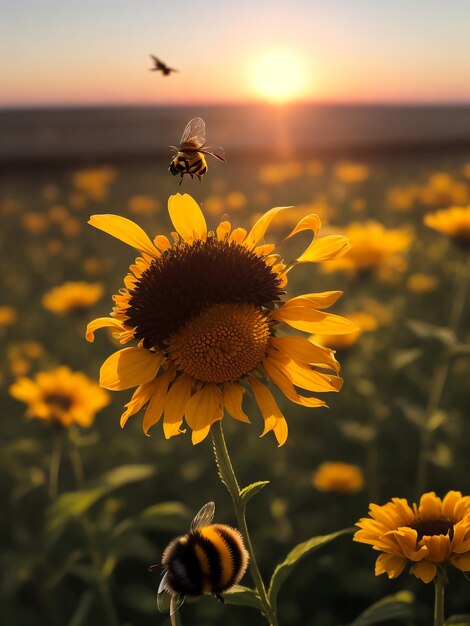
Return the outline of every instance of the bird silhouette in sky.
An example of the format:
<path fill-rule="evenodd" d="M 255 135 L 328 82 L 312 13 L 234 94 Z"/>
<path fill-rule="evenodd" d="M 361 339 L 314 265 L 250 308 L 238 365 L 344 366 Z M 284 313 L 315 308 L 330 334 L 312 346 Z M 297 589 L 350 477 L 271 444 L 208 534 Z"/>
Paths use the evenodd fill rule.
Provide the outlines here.
<path fill-rule="evenodd" d="M 164 76 L 168 76 L 169 75 L 173 72 L 178 72 L 178 70 L 171 68 L 161 61 L 156 57 L 154 55 L 150 55 L 155 65 L 154 67 L 149 70 L 152 71 L 161 71 Z"/>

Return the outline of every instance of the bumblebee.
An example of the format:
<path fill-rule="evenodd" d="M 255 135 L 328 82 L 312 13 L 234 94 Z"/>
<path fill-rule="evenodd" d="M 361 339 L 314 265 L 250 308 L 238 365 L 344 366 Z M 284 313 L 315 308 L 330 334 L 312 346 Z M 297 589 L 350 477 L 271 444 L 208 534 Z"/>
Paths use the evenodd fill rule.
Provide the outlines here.
<path fill-rule="evenodd" d="M 201 118 L 197 117 L 190 120 L 185 129 L 182 136 L 179 147 L 173 146 L 169 147 L 176 152 L 168 169 L 173 175 L 181 175 L 180 186 L 186 173 L 192 178 L 196 175 L 201 181 L 208 168 L 205 155 L 210 155 L 221 161 L 226 162 L 225 151 L 220 147 L 215 150 L 205 146 L 206 140 L 205 127 L 205 123 Z"/>
<path fill-rule="evenodd" d="M 222 593 L 228 590 L 241 579 L 246 570 L 249 558 L 239 531 L 227 525 L 212 523 L 215 511 L 215 502 L 209 502 L 202 507 L 192 522 L 189 533 L 176 538 L 168 545 L 163 554 L 161 566 L 164 573 L 157 592 L 157 606 L 163 613 L 167 607 L 168 593 L 170 597 L 170 612 L 171 616 L 180 607 L 186 596 L 199 596 L 205 593 L 212 593 L 223 603 Z M 149 567 L 151 571 L 160 567 L 159 564 Z"/>

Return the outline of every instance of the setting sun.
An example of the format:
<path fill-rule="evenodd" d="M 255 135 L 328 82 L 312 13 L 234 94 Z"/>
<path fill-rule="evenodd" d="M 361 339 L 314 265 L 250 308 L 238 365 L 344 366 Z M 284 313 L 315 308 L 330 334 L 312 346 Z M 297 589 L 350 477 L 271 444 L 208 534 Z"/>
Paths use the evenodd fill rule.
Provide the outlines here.
<path fill-rule="evenodd" d="M 253 61 L 250 67 L 250 76 L 252 87 L 256 95 L 272 103 L 283 104 L 297 99 L 305 94 L 307 87 L 308 71 L 304 60 L 298 55 L 290 51 L 277 49 L 268 51 Z"/>

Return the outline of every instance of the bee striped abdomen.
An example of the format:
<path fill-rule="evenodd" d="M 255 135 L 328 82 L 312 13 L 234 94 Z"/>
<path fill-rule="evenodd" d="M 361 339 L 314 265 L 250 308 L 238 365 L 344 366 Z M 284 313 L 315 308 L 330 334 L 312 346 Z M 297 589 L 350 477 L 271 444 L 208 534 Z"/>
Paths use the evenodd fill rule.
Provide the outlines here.
<path fill-rule="evenodd" d="M 207 171 L 207 164 L 204 155 L 199 152 L 179 152 L 173 159 L 168 170 L 174 175 L 180 174 L 182 177 L 185 173 L 192 176 L 196 175 L 201 178 Z"/>
<path fill-rule="evenodd" d="M 167 573 L 167 582 L 171 591 L 179 594 L 196 596 L 205 593 L 213 593 L 218 594 L 228 589 L 240 580 L 246 569 L 248 561 L 248 556 L 239 532 L 226 525 L 212 524 L 189 533 L 174 540 L 168 547 L 164 554 L 162 561 Z"/>

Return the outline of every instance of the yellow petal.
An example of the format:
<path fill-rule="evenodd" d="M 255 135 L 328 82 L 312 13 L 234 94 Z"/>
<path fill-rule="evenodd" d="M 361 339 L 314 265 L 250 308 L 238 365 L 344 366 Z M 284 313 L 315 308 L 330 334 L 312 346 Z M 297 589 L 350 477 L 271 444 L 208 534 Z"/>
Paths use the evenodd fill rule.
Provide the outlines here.
<path fill-rule="evenodd" d="M 138 387 L 134 393 L 130 401 L 125 405 L 126 411 L 121 415 L 120 422 L 121 428 L 124 427 L 129 417 L 138 412 L 143 406 L 149 402 L 154 392 L 156 381 L 152 380 L 147 383 Z"/>
<path fill-rule="evenodd" d="M 347 319 L 337 315 L 324 313 L 310 308 L 307 306 L 299 306 L 285 309 L 284 306 L 276 310 L 271 317 L 285 323 L 294 328 L 312 334 L 346 334 L 358 331 L 357 325 Z"/>
<path fill-rule="evenodd" d="M 329 291 L 325 292 L 322 292 L 306 294 L 292 298 L 283 305 L 284 310 L 294 309 L 298 307 L 306 307 L 310 309 L 320 309 L 320 310 L 328 308 L 336 303 L 343 293 L 342 291 Z"/>
<path fill-rule="evenodd" d="M 285 419 L 276 402 L 272 394 L 266 386 L 253 376 L 249 376 L 249 381 L 253 390 L 256 402 L 259 407 L 265 422 L 265 427 L 261 437 L 271 430 L 274 430 L 279 446 L 286 442 L 287 434 L 287 426 L 285 423 Z"/>
<path fill-rule="evenodd" d="M 291 232 L 285 239 L 286 240 L 301 232 L 308 230 L 311 230 L 314 236 L 318 233 L 321 227 L 321 221 L 318 215 L 314 214 L 309 214 L 301 219 L 296 226 Z"/>
<path fill-rule="evenodd" d="M 173 384 L 166 396 L 164 411 L 164 421 L 163 426 L 164 434 L 167 439 L 180 433 L 180 428 L 182 423 L 186 405 L 191 395 L 192 384 L 192 380 L 189 376 L 181 375 Z"/>
<path fill-rule="evenodd" d="M 241 386 L 235 383 L 225 383 L 223 390 L 223 399 L 224 405 L 227 411 L 233 418 L 243 422 L 250 423 L 250 421 L 246 414 L 243 412 L 242 405 L 244 390 Z"/>
<path fill-rule="evenodd" d="M 390 579 L 395 578 L 400 575 L 404 568 L 407 562 L 405 558 L 399 556 L 388 554 L 381 554 L 376 561 L 375 570 L 375 574 L 379 575 L 386 572 Z"/>
<path fill-rule="evenodd" d="M 113 236 L 127 244 L 139 250 L 148 254 L 152 257 L 159 256 L 159 253 L 143 229 L 132 221 L 123 217 L 110 214 L 103 214 L 101 215 L 94 215 L 90 217 L 89 224 Z"/>
<path fill-rule="evenodd" d="M 351 244 L 349 239 L 340 235 L 332 235 L 315 239 L 301 255 L 297 259 L 297 263 L 312 262 L 317 262 L 332 261 L 341 257 L 351 249 Z"/>
<path fill-rule="evenodd" d="M 297 362 L 289 357 L 284 356 L 279 353 L 271 352 L 270 359 L 281 369 L 294 385 L 313 392 L 332 392 L 339 391 L 342 385 L 342 379 L 338 377 L 325 374 L 314 370 L 308 366 Z"/>
<path fill-rule="evenodd" d="M 208 433 L 212 424 L 223 417 L 222 404 L 223 400 L 221 391 L 214 384 L 206 385 L 192 396 L 186 404 L 185 417 L 187 423 L 193 431 L 192 438 L 193 444 L 200 442 Z"/>
<path fill-rule="evenodd" d="M 144 416 L 143 425 L 143 431 L 147 436 L 149 429 L 159 421 L 162 415 L 168 389 L 169 386 L 175 374 L 175 369 L 169 368 L 156 380 L 155 385 L 154 392 L 151 399 Z"/>
<path fill-rule="evenodd" d="M 199 206 L 193 198 L 188 194 L 176 194 L 170 196 L 168 202 L 168 209 L 171 220 L 177 232 L 185 242 L 190 243 L 196 239 L 206 240 L 207 234 L 207 225 L 203 214 Z"/>
<path fill-rule="evenodd" d="M 258 219 L 243 243 L 248 247 L 253 247 L 257 245 L 259 241 L 263 238 L 271 223 L 274 218 L 279 212 L 291 207 L 277 207 L 268 211 Z"/>
<path fill-rule="evenodd" d="M 424 560 L 414 564 L 410 569 L 410 573 L 411 573 L 424 582 L 427 583 L 431 582 L 435 577 L 437 572 L 437 566 L 434 564 Z"/>
<path fill-rule="evenodd" d="M 230 222 L 225 220 L 220 223 L 216 230 L 218 241 L 224 241 L 227 237 L 229 234 L 231 229 L 231 225 Z"/>
<path fill-rule="evenodd" d="M 103 364 L 100 371 L 100 385 L 105 388 L 111 390 L 122 390 L 144 384 L 155 378 L 159 369 L 163 356 L 160 352 L 155 353 L 143 348 L 135 347 L 125 348 L 111 355 Z"/>
<path fill-rule="evenodd" d="M 121 321 L 114 318 L 106 317 L 102 317 L 96 319 L 92 321 L 87 325 L 86 334 L 86 340 L 90 342 L 94 342 L 94 334 L 97 329 L 108 327 L 114 327 L 118 331 L 124 331 L 123 325 Z"/>
<path fill-rule="evenodd" d="M 246 230 L 242 228 L 237 228 L 232 231 L 232 232 L 229 238 L 229 242 L 234 242 L 238 244 L 240 244 L 244 241 L 247 234 Z"/>
<path fill-rule="evenodd" d="M 263 365 L 270 379 L 282 392 L 289 400 L 299 405 L 311 408 L 326 406 L 325 402 L 315 397 L 304 397 L 297 393 L 292 383 L 288 378 L 283 371 L 280 370 L 274 362 L 268 358 L 263 361 Z"/>
<path fill-rule="evenodd" d="M 280 352 L 298 361 L 309 364 L 329 368 L 335 371 L 339 371 L 340 366 L 334 357 L 334 352 L 331 350 L 322 346 L 319 346 L 307 339 L 302 337 L 271 337 L 271 345 Z"/>

